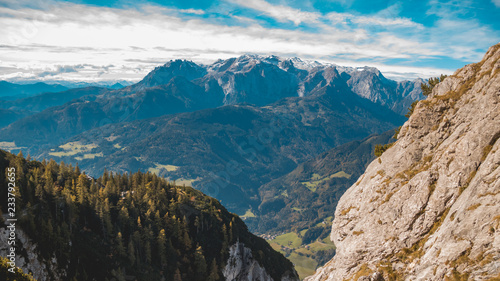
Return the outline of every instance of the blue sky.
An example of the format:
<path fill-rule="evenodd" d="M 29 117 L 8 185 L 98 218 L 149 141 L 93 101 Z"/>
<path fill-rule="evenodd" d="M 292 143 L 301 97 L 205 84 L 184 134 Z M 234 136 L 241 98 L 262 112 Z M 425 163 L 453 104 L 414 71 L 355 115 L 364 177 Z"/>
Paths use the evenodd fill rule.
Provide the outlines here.
<path fill-rule="evenodd" d="M 396 79 L 434 76 L 443 73 L 450 73 L 466 64 L 479 61 L 488 48 L 500 41 L 500 0 L 468 1 L 448 1 L 426 0 L 421 1 L 341 0 L 235 0 L 201 1 L 190 0 L 144 1 L 112 0 L 107 1 L 85 0 L 66 1 L 46 0 L 0 0 L 0 79 L 15 80 L 106 80 L 121 79 L 138 80 L 154 67 L 174 58 L 188 59 L 201 63 L 210 63 L 219 58 L 223 59 L 248 53 L 294 57 L 351 66 L 376 66 L 387 76 Z"/>

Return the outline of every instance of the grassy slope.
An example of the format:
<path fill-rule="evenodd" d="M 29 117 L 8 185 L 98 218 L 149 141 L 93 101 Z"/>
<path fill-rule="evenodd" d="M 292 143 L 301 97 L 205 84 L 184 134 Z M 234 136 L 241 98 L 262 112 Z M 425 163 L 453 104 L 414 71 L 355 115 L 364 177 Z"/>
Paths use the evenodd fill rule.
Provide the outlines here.
<path fill-rule="evenodd" d="M 302 239 L 308 230 L 307 228 L 298 232 L 288 232 L 275 237 L 274 239 L 268 241 L 273 248 L 286 256 L 293 263 L 298 274 L 301 280 L 308 276 L 314 274 L 316 268 L 323 265 L 318 263 L 318 260 L 322 260 L 317 256 L 319 251 L 335 250 L 335 245 L 330 241 L 329 236 L 325 237 L 320 237 L 308 244 L 302 245 Z M 331 221 L 332 217 L 329 217 L 329 223 L 322 224 L 322 227 L 329 230 L 331 226 Z"/>

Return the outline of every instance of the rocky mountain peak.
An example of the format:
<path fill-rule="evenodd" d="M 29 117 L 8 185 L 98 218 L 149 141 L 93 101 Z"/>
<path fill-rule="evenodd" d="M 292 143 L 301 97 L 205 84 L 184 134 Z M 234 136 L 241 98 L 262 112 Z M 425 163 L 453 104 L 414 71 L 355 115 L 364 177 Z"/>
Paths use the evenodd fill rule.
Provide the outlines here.
<path fill-rule="evenodd" d="M 282 59 L 276 56 L 263 56 L 252 54 L 245 54 L 241 56 L 236 58 L 232 58 L 225 60 L 219 60 L 214 63 L 208 67 L 210 73 L 215 76 L 220 76 L 226 72 L 235 73 L 245 73 L 250 71 L 257 66 L 266 67 L 273 67 L 278 68 L 280 63 L 282 62 Z"/>
<path fill-rule="evenodd" d="M 284 97 L 316 95 L 309 90 L 321 88 L 334 82 L 338 84 L 343 79 L 342 89 L 347 82 L 347 87 L 357 95 L 388 108 L 401 115 L 405 114 L 409 105 L 416 99 L 421 99 L 420 82 L 410 81 L 396 82 L 385 78 L 379 70 L 373 67 L 344 67 L 329 63 L 322 63 L 315 61 L 303 60 L 299 58 L 284 58 L 272 55 L 266 56 L 251 54 L 245 54 L 238 57 L 215 61 L 212 65 L 201 66 L 187 60 L 172 60 L 150 72 L 142 81 L 135 85 L 129 87 L 122 93 L 126 94 L 152 87 L 168 84 L 173 77 L 180 76 L 205 88 L 224 93 L 223 104 L 251 103 L 257 105 L 265 105 L 276 101 Z"/>
<path fill-rule="evenodd" d="M 306 93 L 313 95 L 323 88 L 327 86 L 336 85 L 342 85 L 342 87 L 347 88 L 345 81 L 343 81 L 335 66 L 331 66 L 327 67 L 316 67 L 311 69 L 308 75 L 301 84 L 300 90 L 303 94 Z"/>
<path fill-rule="evenodd" d="M 342 197 L 338 203 L 332 227 L 331 239 L 337 246 L 336 256 L 307 280 L 480 280 L 491 280 L 500 276 L 500 168 L 500 43 L 489 49 L 481 62 L 465 66 L 436 86 L 426 100 L 419 102 L 410 118 L 401 128 L 397 142 L 369 165 L 364 173 L 358 180 Z"/>
<path fill-rule="evenodd" d="M 206 69 L 200 66 L 193 62 L 185 60 L 172 60 L 161 66 L 157 67 L 152 71 L 141 81 L 132 87 L 135 89 L 143 89 L 148 87 L 152 87 L 166 84 L 173 78 L 177 76 L 181 76 L 189 80 L 193 80 L 202 77 L 207 73 Z"/>
<path fill-rule="evenodd" d="M 327 64 L 321 63 L 317 61 L 303 60 L 297 57 L 294 57 L 289 59 L 294 65 L 297 69 L 308 70 L 308 71 L 316 67 L 320 67 L 333 65 L 335 64 Z"/>
<path fill-rule="evenodd" d="M 386 78 L 377 68 L 364 66 L 366 67 L 353 68 L 351 67 L 337 67 L 338 71 L 347 82 L 350 89 L 358 95 L 378 104 L 385 106 L 402 115 L 405 115 L 409 107 L 413 101 L 422 99 L 423 97 L 420 87 L 423 80 L 422 79 L 418 79 L 411 81 L 405 81 L 397 82 Z"/>

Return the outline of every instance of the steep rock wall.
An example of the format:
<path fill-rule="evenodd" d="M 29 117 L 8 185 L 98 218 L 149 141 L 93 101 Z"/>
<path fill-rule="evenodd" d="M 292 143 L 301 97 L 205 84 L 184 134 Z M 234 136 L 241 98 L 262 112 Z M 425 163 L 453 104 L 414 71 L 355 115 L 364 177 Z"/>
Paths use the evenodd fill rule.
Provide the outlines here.
<path fill-rule="evenodd" d="M 49 280 L 62 280 L 63 276 L 65 276 L 65 270 L 59 268 L 57 260 L 55 256 L 51 260 L 46 260 L 40 256 L 36 246 L 18 226 L 16 229 L 16 266 L 22 269 L 24 273 L 31 273 L 35 279 L 40 281 Z M 5 257 L 9 254 L 9 250 L 10 246 L 8 244 L 9 231 L 2 225 L 0 232 L 0 256 Z"/>
<path fill-rule="evenodd" d="M 245 246 L 243 243 L 237 242 L 229 248 L 229 255 L 230 255 L 223 273 L 226 280 L 237 281 L 278 281 L 273 279 L 259 263 L 253 258 L 251 249 Z M 281 281 L 288 281 L 297 280 L 295 274 L 286 273 L 282 276 Z"/>
<path fill-rule="evenodd" d="M 306 281 L 331 280 L 489 280 L 500 275 L 500 140 L 500 43 L 490 48 L 481 62 L 465 66 L 436 86 L 427 100 L 418 103 L 413 114 L 401 129 L 397 142 L 369 165 L 365 173 L 343 196 L 337 206 L 331 237 L 337 247 L 337 255 Z"/>

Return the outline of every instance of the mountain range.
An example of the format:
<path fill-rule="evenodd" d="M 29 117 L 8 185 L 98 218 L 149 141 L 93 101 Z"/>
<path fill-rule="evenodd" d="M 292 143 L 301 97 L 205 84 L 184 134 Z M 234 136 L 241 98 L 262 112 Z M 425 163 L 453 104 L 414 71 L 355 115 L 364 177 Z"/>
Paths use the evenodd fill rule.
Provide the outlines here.
<path fill-rule="evenodd" d="M 190 61 L 174 60 L 154 69 L 140 82 L 117 91 L 109 90 L 105 95 L 96 90 L 92 95 L 100 95 L 99 106 L 113 106 L 113 110 L 125 114 L 140 109 L 151 113 L 128 118 L 129 122 L 134 118 L 144 118 L 226 105 L 248 103 L 258 106 L 266 105 L 285 97 L 307 96 L 313 94 L 315 87 L 323 87 L 333 76 L 334 71 L 338 72 L 351 90 L 358 95 L 388 108 L 403 116 L 411 102 L 422 97 L 420 89 L 421 80 L 397 82 L 386 79 L 377 69 L 368 67 L 360 68 L 353 68 L 317 63 L 307 63 L 297 58 L 291 59 L 282 59 L 274 56 L 268 57 L 246 55 L 238 58 L 217 61 L 211 65 L 198 65 Z M 153 102 L 162 103 L 172 108 L 158 109 L 148 108 Z M 66 96 L 74 96 L 74 92 L 65 93 L 61 91 L 60 96 L 67 101 Z M 9 103 L 3 102 L 2 108 L 16 107 Z M 122 121 L 126 118 L 110 119 L 112 123 Z M 18 87 L 27 87 L 31 85 L 14 85 Z M 50 87 L 57 87 L 38 83 Z M 39 102 L 44 102 L 42 97 Z"/>
<path fill-rule="evenodd" d="M 210 65 L 199 65 L 189 61 L 175 60 L 156 68 L 136 84 L 117 90 L 101 88 L 83 88 L 0 103 L 7 110 L 25 110 L 33 113 L 0 130 L 0 144 L 11 150 L 21 149 L 35 157 L 53 158 L 78 165 L 92 175 L 98 175 L 107 170 L 123 172 L 142 170 L 154 171 L 167 178 L 193 186 L 222 201 L 230 211 L 243 214 L 249 210 L 257 213 L 262 202 L 260 187 L 274 179 L 292 171 L 301 163 L 337 146 L 397 127 L 406 120 L 401 114 L 414 100 L 422 97 L 419 87 L 421 80 L 401 82 L 389 81 L 375 68 L 353 68 L 305 62 L 297 58 L 291 59 L 246 55 L 241 57 L 218 61 Z M 233 165 L 237 171 L 228 176 L 228 167 Z"/>
<path fill-rule="evenodd" d="M 60 92 L 68 89 L 67 87 L 60 85 L 52 85 L 41 82 L 30 84 L 20 84 L 12 83 L 5 81 L 0 81 L 0 99 L 4 100 L 7 99 L 16 99 L 20 98 L 34 95 L 46 92 Z"/>

